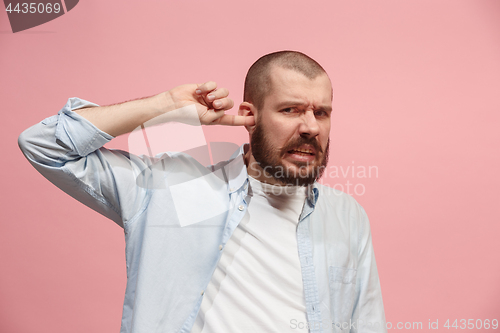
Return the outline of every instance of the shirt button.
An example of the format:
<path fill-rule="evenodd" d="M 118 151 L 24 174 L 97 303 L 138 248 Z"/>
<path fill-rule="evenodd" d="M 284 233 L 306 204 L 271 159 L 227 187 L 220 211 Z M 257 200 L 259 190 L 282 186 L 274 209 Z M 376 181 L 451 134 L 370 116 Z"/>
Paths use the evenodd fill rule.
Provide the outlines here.
<path fill-rule="evenodd" d="M 239 205 L 238 208 L 241 212 L 242 211 L 244 210 L 244 206 L 243 205 Z"/>
<path fill-rule="evenodd" d="M 202 297 L 204 294 L 204 290 L 202 290 L 201 293 Z"/>
<path fill-rule="evenodd" d="M 223 245 L 219 245 L 219 250 L 222 250 L 223 249 Z"/>

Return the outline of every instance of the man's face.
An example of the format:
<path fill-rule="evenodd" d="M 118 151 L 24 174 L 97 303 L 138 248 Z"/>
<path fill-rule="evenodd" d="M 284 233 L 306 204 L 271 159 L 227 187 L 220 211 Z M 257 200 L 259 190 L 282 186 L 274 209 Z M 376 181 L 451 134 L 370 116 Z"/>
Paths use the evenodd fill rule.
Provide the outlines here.
<path fill-rule="evenodd" d="M 272 90 L 265 99 L 264 106 L 257 111 L 255 128 L 251 135 L 251 148 L 253 156 L 260 167 L 265 171 L 263 176 L 272 177 L 281 183 L 301 186 L 311 184 L 320 177 L 326 166 L 328 159 L 330 120 L 332 97 L 332 89 L 330 81 L 326 74 L 322 74 L 311 80 L 299 72 L 275 66 L 270 72 Z"/>

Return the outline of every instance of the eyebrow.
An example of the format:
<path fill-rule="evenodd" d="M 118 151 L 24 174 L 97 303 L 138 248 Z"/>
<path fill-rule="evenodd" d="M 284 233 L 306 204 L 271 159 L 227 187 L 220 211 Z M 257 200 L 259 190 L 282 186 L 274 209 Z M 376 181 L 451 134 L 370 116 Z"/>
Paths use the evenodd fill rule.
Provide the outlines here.
<path fill-rule="evenodd" d="M 300 101 L 295 101 L 289 100 L 291 101 L 285 101 L 281 103 L 278 104 L 277 109 L 281 109 L 286 107 L 297 106 L 303 106 L 307 104 Z M 320 106 L 314 109 L 316 111 L 324 111 L 331 112 L 332 110 L 332 106 L 326 105 L 322 106 Z"/>

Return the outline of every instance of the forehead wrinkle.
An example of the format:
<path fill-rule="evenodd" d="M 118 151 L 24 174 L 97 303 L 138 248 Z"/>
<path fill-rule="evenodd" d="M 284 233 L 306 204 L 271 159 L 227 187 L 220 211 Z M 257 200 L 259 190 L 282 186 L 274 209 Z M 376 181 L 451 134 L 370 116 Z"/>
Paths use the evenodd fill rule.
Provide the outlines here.
<path fill-rule="evenodd" d="M 307 107 L 311 106 L 315 111 L 317 110 L 332 111 L 332 106 L 327 104 L 321 105 L 322 104 L 315 105 L 312 103 L 306 101 L 300 100 L 287 100 L 289 101 L 284 101 L 277 104 L 276 109 L 281 109 L 285 107 L 293 107 L 298 106 Z"/>
<path fill-rule="evenodd" d="M 294 106 L 306 106 L 311 105 L 315 110 L 322 109 L 330 110 L 333 108 L 328 103 L 321 105 L 324 101 L 319 101 L 324 98 L 319 97 L 318 103 L 316 106 L 307 96 L 297 97 L 296 94 L 307 93 L 306 90 L 314 89 L 318 81 L 322 77 L 326 77 L 328 80 L 330 88 L 329 95 L 330 99 L 330 103 L 333 101 L 333 89 L 331 86 L 331 82 L 326 72 L 320 73 L 312 78 L 308 77 L 299 71 L 277 65 L 272 65 L 264 80 L 267 91 L 262 103 L 262 107 L 265 108 L 269 98 L 275 93 L 277 87 L 281 87 L 280 92 L 281 94 L 288 95 L 287 100 Z M 286 102 L 279 103 L 279 108 L 281 108 Z M 293 92 L 300 87 L 301 88 L 299 92 Z M 282 72 L 279 74 L 276 72 Z"/>
<path fill-rule="evenodd" d="M 278 103 L 277 108 L 279 109 L 286 106 L 306 106 L 310 105 L 310 103 L 303 100 L 296 99 L 298 100 L 288 100 Z"/>

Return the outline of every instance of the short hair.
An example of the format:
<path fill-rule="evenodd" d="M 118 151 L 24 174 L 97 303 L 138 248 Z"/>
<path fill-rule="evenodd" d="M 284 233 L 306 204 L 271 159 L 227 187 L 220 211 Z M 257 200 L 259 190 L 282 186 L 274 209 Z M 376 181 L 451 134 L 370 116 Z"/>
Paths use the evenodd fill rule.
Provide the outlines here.
<path fill-rule="evenodd" d="M 244 90 L 244 101 L 251 103 L 258 109 L 263 108 L 265 98 L 269 95 L 272 89 L 270 73 L 272 68 L 275 66 L 296 71 L 304 75 L 311 80 L 322 74 L 326 74 L 326 72 L 319 63 L 303 53 L 296 51 L 280 51 L 261 56 L 249 69 L 245 79 Z"/>

